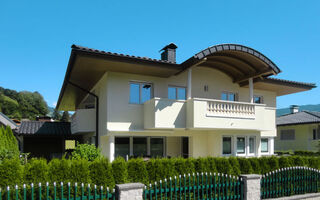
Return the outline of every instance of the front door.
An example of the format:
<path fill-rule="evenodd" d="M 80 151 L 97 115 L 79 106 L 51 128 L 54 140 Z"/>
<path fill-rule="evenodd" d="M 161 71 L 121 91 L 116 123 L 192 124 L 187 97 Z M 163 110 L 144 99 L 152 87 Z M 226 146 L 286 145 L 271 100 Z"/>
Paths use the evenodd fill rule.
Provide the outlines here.
<path fill-rule="evenodd" d="M 189 138 L 187 137 L 182 137 L 182 154 L 183 158 L 188 158 L 189 156 Z"/>

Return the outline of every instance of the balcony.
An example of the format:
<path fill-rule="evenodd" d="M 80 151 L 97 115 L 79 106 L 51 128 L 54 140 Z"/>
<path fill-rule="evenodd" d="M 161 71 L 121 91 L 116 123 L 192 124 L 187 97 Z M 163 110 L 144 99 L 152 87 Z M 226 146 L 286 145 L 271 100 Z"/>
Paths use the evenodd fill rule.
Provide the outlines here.
<path fill-rule="evenodd" d="M 95 126 L 96 110 L 94 109 L 79 109 L 72 115 L 71 120 L 71 130 L 72 134 L 79 133 L 85 133 L 94 132 L 95 130 Z"/>
<path fill-rule="evenodd" d="M 251 130 L 266 131 L 275 129 L 275 108 L 270 108 L 263 104 L 256 104 L 244 102 L 237 102 L 207 99 L 194 98 L 186 101 L 165 99 L 161 98 L 154 98 L 144 104 L 144 125 L 145 129 L 175 129 L 179 128 L 200 129 L 218 129 L 241 130 Z"/>

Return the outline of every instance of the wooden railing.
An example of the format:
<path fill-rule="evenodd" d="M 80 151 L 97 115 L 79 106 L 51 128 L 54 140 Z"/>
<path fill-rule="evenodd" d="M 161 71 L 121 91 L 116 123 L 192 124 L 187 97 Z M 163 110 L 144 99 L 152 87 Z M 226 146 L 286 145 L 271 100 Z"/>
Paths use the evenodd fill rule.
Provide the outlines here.
<path fill-rule="evenodd" d="M 213 101 L 207 101 L 207 116 L 229 117 L 242 118 L 255 118 L 255 105 L 250 103 L 241 102 L 225 101 L 215 100 L 211 100 Z"/>

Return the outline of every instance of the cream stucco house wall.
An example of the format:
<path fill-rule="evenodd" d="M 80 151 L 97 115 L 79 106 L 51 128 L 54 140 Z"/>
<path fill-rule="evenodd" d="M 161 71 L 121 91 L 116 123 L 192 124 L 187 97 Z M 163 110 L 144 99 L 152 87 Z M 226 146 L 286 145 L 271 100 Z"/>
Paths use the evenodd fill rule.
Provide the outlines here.
<path fill-rule="evenodd" d="M 83 135 L 84 142 L 93 142 L 102 149 L 103 154 L 112 160 L 117 156 L 163 156 L 176 157 L 231 156 L 251 156 L 272 155 L 274 151 L 274 139 L 277 135 L 275 113 L 277 96 L 308 90 L 316 86 L 313 84 L 301 83 L 269 78 L 269 76 L 279 73 L 280 69 L 269 59 L 257 51 L 245 46 L 231 44 L 214 46 L 204 50 L 182 63 L 177 65 L 175 58 L 177 48 L 173 43 L 162 49 L 161 60 L 118 54 L 96 50 L 73 45 L 68 67 L 57 105 L 58 110 L 75 110 L 71 124 L 73 134 Z"/>

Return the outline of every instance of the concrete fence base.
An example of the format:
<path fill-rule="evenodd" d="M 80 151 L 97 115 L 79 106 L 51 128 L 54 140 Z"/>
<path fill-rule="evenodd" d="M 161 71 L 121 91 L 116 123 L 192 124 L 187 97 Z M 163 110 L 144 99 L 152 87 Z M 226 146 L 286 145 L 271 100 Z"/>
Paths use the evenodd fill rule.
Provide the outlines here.
<path fill-rule="evenodd" d="M 118 184 L 116 185 L 116 189 L 117 199 L 120 200 L 143 200 L 143 194 L 144 184 L 140 183 L 130 183 L 126 184 Z"/>

